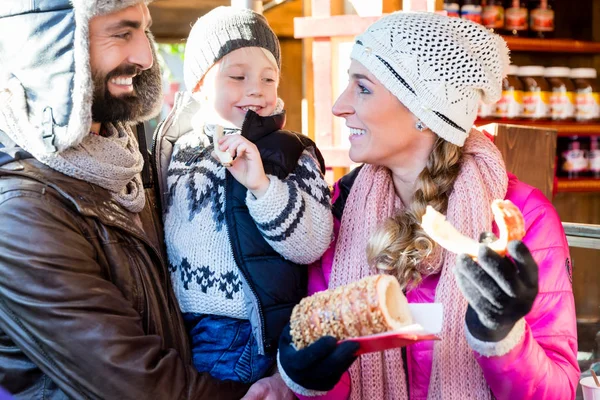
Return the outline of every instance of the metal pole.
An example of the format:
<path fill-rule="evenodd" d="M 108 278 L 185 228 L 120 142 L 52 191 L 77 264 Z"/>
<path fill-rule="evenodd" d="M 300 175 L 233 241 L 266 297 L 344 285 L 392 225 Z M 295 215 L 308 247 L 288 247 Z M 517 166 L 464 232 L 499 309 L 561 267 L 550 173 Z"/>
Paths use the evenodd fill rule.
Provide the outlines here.
<path fill-rule="evenodd" d="M 261 0 L 231 0 L 231 5 L 232 7 L 241 8 L 245 8 L 250 9 L 260 14 L 264 13 L 263 12 L 263 1 Z"/>

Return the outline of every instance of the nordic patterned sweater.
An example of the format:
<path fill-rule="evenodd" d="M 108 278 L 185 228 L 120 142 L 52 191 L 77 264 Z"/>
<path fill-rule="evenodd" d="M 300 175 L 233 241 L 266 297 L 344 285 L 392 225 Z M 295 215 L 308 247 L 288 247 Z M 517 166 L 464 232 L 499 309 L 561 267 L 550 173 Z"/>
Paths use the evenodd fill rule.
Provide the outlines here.
<path fill-rule="evenodd" d="M 224 217 L 226 169 L 210 155 L 213 149 L 211 129 L 205 128 L 189 132 L 180 137 L 175 143 L 167 174 L 169 200 L 165 210 L 165 238 L 170 266 L 172 284 L 182 312 L 218 315 L 241 319 L 248 319 L 244 297 L 243 280 L 235 262 Z M 294 171 L 282 180 L 269 174 L 270 184 L 267 192 L 258 200 L 248 191 L 246 202 L 249 212 L 264 238 L 272 248 L 285 258 L 297 264 L 309 264 L 319 259 L 332 241 L 333 220 L 330 207 L 330 192 L 314 156 L 305 149 Z M 225 132 L 229 134 L 240 134 L 239 130 Z M 272 275 L 276 279 L 277 271 Z M 284 240 L 276 239 L 284 236 Z"/>

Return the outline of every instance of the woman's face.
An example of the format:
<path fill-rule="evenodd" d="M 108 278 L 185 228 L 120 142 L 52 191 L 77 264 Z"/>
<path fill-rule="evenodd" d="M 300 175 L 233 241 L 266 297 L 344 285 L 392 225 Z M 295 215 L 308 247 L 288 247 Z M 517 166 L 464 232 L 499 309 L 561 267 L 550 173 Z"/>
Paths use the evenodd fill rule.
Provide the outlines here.
<path fill-rule="evenodd" d="M 346 124 L 350 129 L 350 141 L 351 145 L 349 155 L 351 160 L 358 163 L 366 163 L 385 166 L 391 169 L 410 165 L 419 154 L 428 155 L 435 141 L 435 134 L 428 129 L 423 132 L 416 129 L 417 118 L 359 62 L 352 59 L 349 70 L 349 84 L 333 105 L 333 114 L 346 120 Z"/>

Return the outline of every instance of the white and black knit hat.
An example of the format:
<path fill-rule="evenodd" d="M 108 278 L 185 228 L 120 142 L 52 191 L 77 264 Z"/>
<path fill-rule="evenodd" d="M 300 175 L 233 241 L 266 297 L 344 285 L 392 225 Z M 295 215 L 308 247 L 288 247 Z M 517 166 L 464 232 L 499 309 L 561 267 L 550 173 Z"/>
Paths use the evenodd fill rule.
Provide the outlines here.
<path fill-rule="evenodd" d="M 490 103 L 496 102 L 501 97 L 502 81 L 509 64 L 508 47 L 501 37 L 488 31 L 481 25 L 465 20 L 432 13 L 397 12 L 383 17 L 374 23 L 362 34 L 358 36 L 350 57 L 361 63 L 418 118 L 437 135 L 454 144 L 462 147 L 476 118 L 479 101 Z"/>
<path fill-rule="evenodd" d="M 235 50 L 246 47 L 261 47 L 271 52 L 276 60 L 279 70 L 281 66 L 281 54 L 279 40 L 263 16 L 251 10 L 225 6 L 220 6 L 199 18 L 192 28 L 186 44 L 184 66 L 184 80 L 188 90 L 192 91 L 210 68 L 215 63 L 229 53 Z"/>

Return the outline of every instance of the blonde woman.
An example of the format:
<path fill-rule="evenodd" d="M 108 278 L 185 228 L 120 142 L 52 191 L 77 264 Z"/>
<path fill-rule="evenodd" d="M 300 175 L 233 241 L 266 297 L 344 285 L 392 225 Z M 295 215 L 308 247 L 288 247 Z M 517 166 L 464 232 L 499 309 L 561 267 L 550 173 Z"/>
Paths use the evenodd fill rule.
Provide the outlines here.
<path fill-rule="evenodd" d="M 502 77 L 509 63 L 507 46 L 500 37 L 471 22 L 428 13 L 396 13 L 381 18 L 357 38 L 351 56 L 348 85 L 333 107 L 333 114 L 344 119 L 350 130 L 350 159 L 363 165 L 340 180 L 334 188 L 333 203 L 336 241 L 309 275 L 309 293 L 346 284 L 371 274 L 386 272 L 397 277 L 411 303 L 442 302 L 445 316 L 440 342 L 426 341 L 400 349 L 354 357 L 355 343 L 337 346 L 334 338 L 326 337 L 298 352 L 290 343 L 289 330 L 285 330 L 280 342 L 279 363 L 282 378 L 301 398 L 352 399 L 574 399 L 578 375 L 575 312 L 570 277 L 568 245 L 557 213 L 542 193 L 507 173 L 501 155 L 490 139 L 472 128 L 480 99 L 489 104 L 500 98 Z M 440 248 L 425 234 L 419 223 L 428 204 L 444 214 L 460 231 L 472 237 L 495 230 L 489 205 L 495 199 L 509 199 L 518 206 L 525 218 L 527 232 L 522 242 L 510 242 L 506 259 L 481 246 L 477 263 L 465 255 L 456 256 Z"/>

